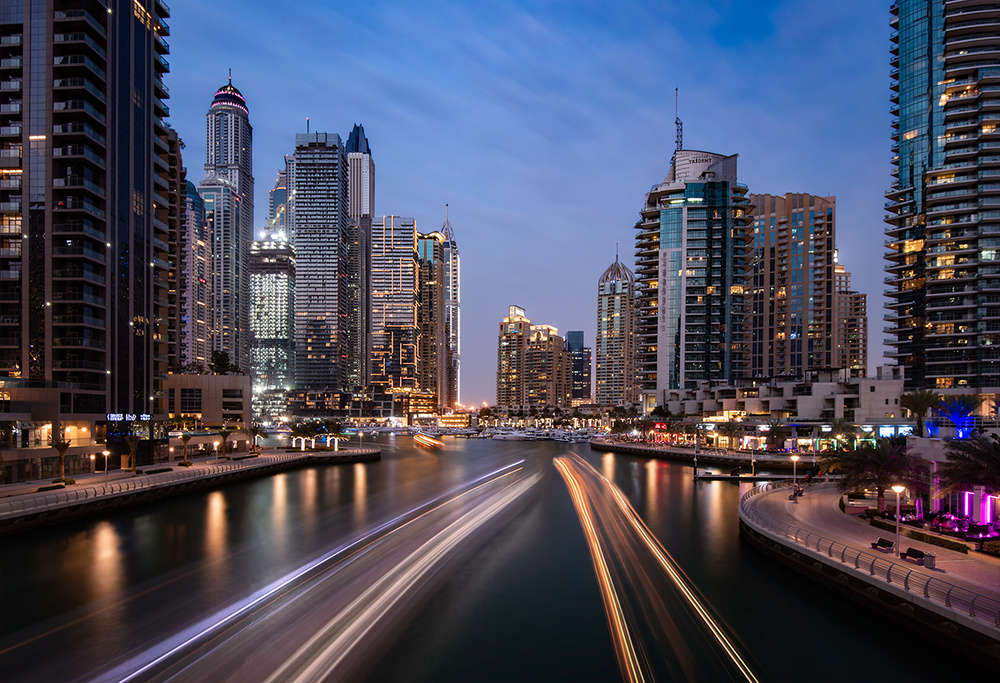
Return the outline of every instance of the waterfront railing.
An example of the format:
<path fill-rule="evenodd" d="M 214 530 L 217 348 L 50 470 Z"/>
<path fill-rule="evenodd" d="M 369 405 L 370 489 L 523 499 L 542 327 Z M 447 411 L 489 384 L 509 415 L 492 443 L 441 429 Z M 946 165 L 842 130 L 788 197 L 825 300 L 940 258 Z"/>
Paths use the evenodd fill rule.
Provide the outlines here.
<path fill-rule="evenodd" d="M 864 550 L 860 550 L 775 518 L 759 510 L 752 502 L 755 497 L 790 484 L 769 482 L 752 488 L 742 496 L 739 510 L 741 518 L 745 523 L 785 540 L 806 551 L 827 557 L 850 569 L 861 572 L 877 580 L 904 590 L 912 595 L 968 617 L 991 628 L 1000 630 L 1000 601 L 968 589 L 928 575 L 920 571 L 887 559 L 884 555 L 876 555 Z"/>

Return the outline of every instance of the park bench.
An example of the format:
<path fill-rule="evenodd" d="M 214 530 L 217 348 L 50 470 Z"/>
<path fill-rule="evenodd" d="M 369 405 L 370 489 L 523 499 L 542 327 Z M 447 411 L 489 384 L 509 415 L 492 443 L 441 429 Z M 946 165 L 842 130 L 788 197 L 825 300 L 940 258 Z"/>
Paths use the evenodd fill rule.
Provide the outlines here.
<path fill-rule="evenodd" d="M 880 537 L 876 542 L 872 542 L 871 545 L 873 549 L 881 550 L 885 552 L 888 552 L 892 550 L 894 546 L 894 541 L 888 540 Z"/>
<path fill-rule="evenodd" d="M 922 565 L 924 561 L 925 555 L 924 551 L 919 550 L 914 548 L 908 548 L 900 557 L 903 559 L 912 559 L 916 561 L 918 565 Z"/>

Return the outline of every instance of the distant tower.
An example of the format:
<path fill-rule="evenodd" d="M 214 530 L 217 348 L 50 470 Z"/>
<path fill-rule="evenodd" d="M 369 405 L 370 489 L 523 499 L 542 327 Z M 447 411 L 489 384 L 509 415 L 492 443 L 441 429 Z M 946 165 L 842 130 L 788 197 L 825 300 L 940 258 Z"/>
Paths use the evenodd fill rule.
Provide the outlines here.
<path fill-rule="evenodd" d="M 207 369 L 211 361 L 211 344 L 214 325 L 214 298 L 212 294 L 212 239 L 205 211 L 205 205 L 195 185 L 187 180 L 186 185 L 183 231 L 184 254 L 181 260 L 181 278 L 182 286 L 181 305 L 180 361 L 183 369 Z"/>
<path fill-rule="evenodd" d="M 571 406 L 571 359 L 556 328 L 549 325 L 534 325 L 526 318 L 524 309 L 510 305 L 507 316 L 500 322 L 498 340 L 496 398 L 497 406 L 507 409 L 523 410 L 551 408 L 567 408 Z"/>
<path fill-rule="evenodd" d="M 847 369 L 851 377 L 865 377 L 867 373 L 868 358 L 867 354 L 868 338 L 867 294 L 851 290 L 851 275 L 842 264 L 834 265 L 835 277 L 834 297 L 835 305 L 835 335 L 836 367 Z"/>
<path fill-rule="evenodd" d="M 419 271 L 419 281 L 417 317 L 419 334 L 418 359 L 418 388 L 421 392 L 433 395 L 436 402 L 435 412 L 445 413 L 444 398 L 450 361 L 446 336 L 444 235 L 438 231 L 427 234 L 417 233 L 417 259 Z"/>
<path fill-rule="evenodd" d="M 572 361 L 571 377 L 572 381 L 572 401 L 574 406 L 591 402 L 593 397 L 592 388 L 592 348 L 584 346 L 584 331 L 568 331 L 566 337 L 566 349 L 570 354 Z"/>
<path fill-rule="evenodd" d="M 273 422 L 285 412 L 285 395 L 293 388 L 295 359 L 294 317 L 295 303 L 295 248 L 284 238 L 269 238 L 251 243 L 249 271 L 252 307 L 250 316 L 253 338 L 252 361 L 254 411 L 255 419 Z"/>
<path fill-rule="evenodd" d="M 296 390 L 343 390 L 347 382 L 349 297 L 348 290 L 348 179 L 346 154 L 340 136 L 333 133 L 296 134 L 295 152 L 285 160 L 288 186 L 287 219 L 296 258 L 295 336 L 296 340 Z"/>
<path fill-rule="evenodd" d="M 362 126 L 355 124 L 349 136 L 346 147 L 348 168 L 348 184 L 350 224 L 348 234 L 349 247 L 348 252 L 348 343 L 350 350 L 347 372 L 347 379 L 349 387 L 365 387 L 369 382 L 371 370 L 371 323 L 370 319 L 371 301 L 371 235 L 375 196 L 375 168 L 370 147 Z"/>
<path fill-rule="evenodd" d="M 634 403 L 638 397 L 635 363 L 636 292 L 634 274 L 620 262 L 616 253 L 616 260 L 601 276 L 598 283 L 598 301 L 596 359 L 596 400 L 597 404 L 622 406 Z"/>
<path fill-rule="evenodd" d="M 277 175 L 275 182 L 269 193 L 268 218 L 268 230 L 269 234 L 288 235 L 288 228 L 286 220 L 286 205 L 288 196 L 287 183 L 287 174 L 285 170 L 280 170 Z"/>
<path fill-rule="evenodd" d="M 445 330 L 447 353 L 450 360 L 449 365 L 445 370 L 445 377 L 441 403 L 445 410 L 452 409 L 460 400 L 460 377 L 461 361 L 460 338 L 460 255 L 446 203 L 446 216 L 440 232 L 445 236 L 443 244 L 445 313 Z"/>
<path fill-rule="evenodd" d="M 212 231 L 213 245 L 213 288 L 216 326 L 212 349 L 228 353 L 231 362 L 246 370 L 249 362 L 250 337 L 249 328 L 249 281 L 247 270 L 250 244 L 253 238 L 253 218 L 254 182 L 252 174 L 252 134 L 246 102 L 239 90 L 233 86 L 231 79 L 217 91 L 207 114 L 207 138 L 205 178 L 199 185 Z"/>
<path fill-rule="evenodd" d="M 373 220 L 372 237 L 372 268 L 371 272 L 372 292 L 372 383 L 386 393 L 413 391 L 419 389 L 417 372 L 418 318 L 418 282 L 417 237 L 414 219 L 395 216 L 385 216 Z"/>

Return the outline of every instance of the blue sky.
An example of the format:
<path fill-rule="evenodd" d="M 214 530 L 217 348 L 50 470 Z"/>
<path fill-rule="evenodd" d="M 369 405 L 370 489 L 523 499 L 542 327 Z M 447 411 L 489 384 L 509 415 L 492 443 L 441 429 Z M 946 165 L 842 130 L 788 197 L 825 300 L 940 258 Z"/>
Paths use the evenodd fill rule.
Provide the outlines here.
<path fill-rule="evenodd" d="M 561 332 L 582 329 L 590 346 L 595 336 L 597 279 L 619 253 L 631 268 L 635 224 L 646 192 L 666 176 L 674 144 L 674 88 L 679 88 L 685 148 L 739 155 L 739 177 L 754 192 L 837 195 L 837 243 L 855 288 L 868 293 L 871 367 L 882 363 L 883 193 L 890 186 L 888 0 L 659 2 L 291 2 L 170 0 L 170 122 L 185 142 L 184 161 L 193 182 L 204 177 L 205 112 L 228 70 L 247 100 L 254 133 L 255 225 L 265 225 L 268 190 L 309 116 L 311 130 L 337 132 L 345 139 L 354 123 L 364 125 L 376 165 L 376 213 L 415 217 L 418 231 L 440 228 L 447 202 L 462 256 L 462 401 L 467 404 L 495 401 L 496 332 L 509 304 L 522 305 L 533 322 L 555 325 Z"/>

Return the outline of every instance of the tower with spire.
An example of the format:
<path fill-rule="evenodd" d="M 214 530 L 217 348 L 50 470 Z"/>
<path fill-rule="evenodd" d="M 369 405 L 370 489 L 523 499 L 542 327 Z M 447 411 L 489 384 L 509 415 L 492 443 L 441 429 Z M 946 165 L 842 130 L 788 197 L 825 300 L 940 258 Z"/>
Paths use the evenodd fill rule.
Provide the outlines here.
<path fill-rule="evenodd" d="M 371 283 L 370 279 L 372 246 L 371 242 L 375 195 L 375 167 L 369 144 L 362 125 L 355 124 L 348 138 L 346 146 L 348 173 L 348 200 L 349 210 L 347 271 L 348 275 L 347 297 L 348 319 L 347 327 L 348 343 L 347 383 L 349 387 L 358 388 L 366 386 L 371 376 Z"/>
<path fill-rule="evenodd" d="M 440 232 L 444 235 L 443 252 L 445 286 L 444 290 L 445 333 L 447 353 L 449 360 L 449 366 L 445 371 L 445 380 L 441 403 L 444 408 L 453 408 L 460 400 L 460 373 L 461 365 L 460 340 L 460 255 L 449 213 L 449 205 L 446 203 L 446 215 Z"/>
<path fill-rule="evenodd" d="M 596 400 L 598 404 L 605 405 L 625 406 L 634 403 L 639 397 L 635 360 L 636 302 L 635 276 L 630 269 L 620 262 L 616 248 L 615 262 L 604 271 L 598 282 L 596 357 Z"/>
<path fill-rule="evenodd" d="M 248 269 L 250 243 L 253 239 L 254 201 L 254 182 L 252 172 L 252 133 L 246 101 L 240 91 L 233 85 L 230 71 L 228 82 L 218 89 L 207 113 L 207 138 L 205 176 L 197 188 L 205 204 L 206 219 L 212 230 L 212 285 L 215 326 L 212 337 L 212 350 L 227 352 L 231 363 L 247 370 L 250 356 L 250 297 Z"/>

